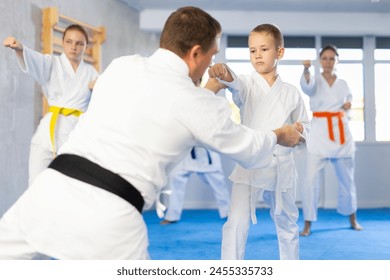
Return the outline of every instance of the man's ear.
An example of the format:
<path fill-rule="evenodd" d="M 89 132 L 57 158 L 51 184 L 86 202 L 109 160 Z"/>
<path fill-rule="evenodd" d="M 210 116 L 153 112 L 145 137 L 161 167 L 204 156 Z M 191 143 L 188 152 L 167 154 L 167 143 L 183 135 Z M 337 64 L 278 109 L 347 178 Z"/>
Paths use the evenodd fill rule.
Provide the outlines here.
<path fill-rule="evenodd" d="M 189 68 L 191 77 L 192 73 L 198 69 L 198 66 L 201 60 L 201 52 L 202 50 L 200 45 L 196 45 L 192 47 L 182 59 L 185 61 Z"/>
<path fill-rule="evenodd" d="M 197 62 L 201 54 L 202 50 L 200 45 L 194 45 L 188 52 L 188 59 L 193 61 L 195 63 Z"/>

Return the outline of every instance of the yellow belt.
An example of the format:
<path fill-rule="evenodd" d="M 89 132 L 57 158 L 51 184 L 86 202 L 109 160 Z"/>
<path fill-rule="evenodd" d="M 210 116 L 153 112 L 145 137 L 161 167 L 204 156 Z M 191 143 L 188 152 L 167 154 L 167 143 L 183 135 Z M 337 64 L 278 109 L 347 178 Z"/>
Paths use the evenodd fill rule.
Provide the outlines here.
<path fill-rule="evenodd" d="M 68 116 L 73 115 L 79 117 L 83 112 L 77 109 L 65 108 L 64 107 L 50 106 L 49 108 L 49 112 L 52 112 L 52 115 L 50 123 L 50 137 L 52 146 L 53 156 L 54 157 L 56 156 L 55 137 L 55 129 L 59 113 L 65 116 Z"/>

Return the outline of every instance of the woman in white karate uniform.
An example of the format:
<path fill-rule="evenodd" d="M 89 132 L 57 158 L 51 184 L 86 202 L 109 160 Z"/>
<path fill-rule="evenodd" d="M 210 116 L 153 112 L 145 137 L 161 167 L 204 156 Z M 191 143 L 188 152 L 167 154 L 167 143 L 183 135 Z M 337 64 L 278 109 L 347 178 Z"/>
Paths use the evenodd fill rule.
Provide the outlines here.
<path fill-rule="evenodd" d="M 43 170 L 48 166 L 55 156 L 58 149 L 67 139 L 70 132 L 76 124 L 80 115 L 86 111 L 91 95 L 93 85 L 95 80 L 98 76 L 98 72 L 90 65 L 83 62 L 83 56 L 88 43 L 88 34 L 82 26 L 78 25 L 69 25 L 64 32 L 62 43 L 64 52 L 59 56 L 44 54 L 39 53 L 23 45 L 15 38 L 11 36 L 6 38 L 3 43 L 4 46 L 15 50 L 16 56 L 22 71 L 29 75 L 42 86 L 43 93 L 47 99 L 49 107 L 49 111 L 42 119 L 32 139 L 30 148 L 29 171 L 29 186 L 33 182 L 34 178 Z"/>
<path fill-rule="evenodd" d="M 313 117 L 311 123 L 311 132 L 308 141 L 308 154 L 305 180 L 302 192 L 303 206 L 303 211 L 305 222 L 304 228 L 300 235 L 307 236 L 311 234 L 311 223 L 317 220 L 317 213 L 320 189 L 318 175 L 328 162 L 331 162 L 335 168 L 339 183 L 338 200 L 337 210 L 340 214 L 349 216 L 351 227 L 356 230 L 361 230 L 362 228 L 357 221 L 356 214 L 357 209 L 356 188 L 354 177 L 354 161 L 355 145 L 349 128 L 347 114 L 351 107 L 352 94 L 346 81 L 339 79 L 335 73 L 335 67 L 338 61 L 338 52 L 336 47 L 332 45 L 328 45 L 323 48 L 320 53 L 320 62 L 322 69 L 322 74 L 316 77 L 312 76 L 309 71 L 311 64 L 311 60 L 303 61 L 304 71 L 300 81 L 303 92 L 310 97 L 310 106 L 313 113 Z"/>

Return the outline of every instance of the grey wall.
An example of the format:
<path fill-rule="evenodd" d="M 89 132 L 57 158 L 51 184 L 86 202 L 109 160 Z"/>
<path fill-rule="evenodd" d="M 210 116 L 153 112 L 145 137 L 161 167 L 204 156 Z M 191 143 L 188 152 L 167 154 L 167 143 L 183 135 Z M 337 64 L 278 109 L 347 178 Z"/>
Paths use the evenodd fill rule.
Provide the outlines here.
<path fill-rule="evenodd" d="M 145 55 L 151 54 L 158 46 L 159 36 L 154 33 L 139 30 L 139 13 L 118 0 L 0 0 L 0 7 L 1 14 L 0 21 L 0 38 L 1 42 L 9 35 L 16 37 L 24 44 L 37 50 L 41 50 L 41 9 L 53 6 L 58 7 L 60 13 L 97 26 L 105 25 L 107 36 L 102 48 L 102 70 L 115 58 L 124 55 L 138 53 Z M 28 164 L 29 146 L 31 138 L 41 117 L 42 100 L 40 94 L 40 87 L 28 76 L 21 72 L 16 62 L 13 50 L 0 46 L 0 172 L 0 216 L 7 210 L 27 187 L 28 175 Z"/>

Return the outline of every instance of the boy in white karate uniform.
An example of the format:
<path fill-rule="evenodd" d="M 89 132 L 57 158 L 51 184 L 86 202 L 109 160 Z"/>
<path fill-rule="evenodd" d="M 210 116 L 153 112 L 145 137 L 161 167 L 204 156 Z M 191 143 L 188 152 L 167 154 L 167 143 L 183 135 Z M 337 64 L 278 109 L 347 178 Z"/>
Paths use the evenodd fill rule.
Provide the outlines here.
<path fill-rule="evenodd" d="M 245 248 L 251 217 L 253 223 L 256 224 L 255 203 L 259 191 L 263 191 L 263 199 L 270 207 L 270 213 L 275 223 L 278 237 L 280 259 L 299 260 L 299 229 L 297 223 L 299 212 L 295 202 L 297 175 L 292 153 L 293 149 L 277 145 L 274 151 L 274 156 L 271 164 L 262 169 L 248 170 L 238 164 L 229 178 L 234 182 L 232 190 L 231 203 L 228 219 L 223 228 L 222 247 L 222 259 L 244 259 Z M 306 138 L 309 126 L 308 116 L 301 96 L 297 88 L 289 84 L 283 82 L 277 72 L 278 61 L 284 56 L 283 36 L 276 26 L 269 24 L 263 24 L 254 28 L 249 35 L 249 42 L 250 59 L 255 70 L 251 76 L 236 76 L 225 64 L 217 64 L 210 68 L 209 73 L 210 77 L 217 77 L 224 83 L 233 94 L 233 100 L 240 110 L 242 124 L 254 129 L 269 130 L 284 124 L 293 124 L 300 133 Z"/>

